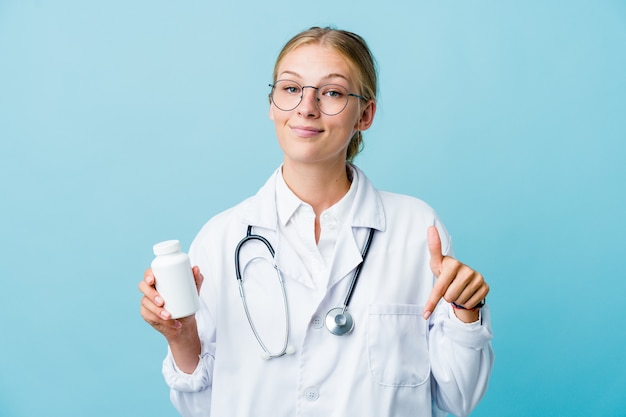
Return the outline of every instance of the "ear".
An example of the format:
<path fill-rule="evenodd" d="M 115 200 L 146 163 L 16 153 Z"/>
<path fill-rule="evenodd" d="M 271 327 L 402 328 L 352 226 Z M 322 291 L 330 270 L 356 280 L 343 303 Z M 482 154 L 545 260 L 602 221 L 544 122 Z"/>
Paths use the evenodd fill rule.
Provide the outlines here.
<path fill-rule="evenodd" d="M 270 120 L 274 121 L 274 107 L 271 102 L 271 100 L 270 99 L 269 110 L 269 116 Z"/>
<path fill-rule="evenodd" d="M 361 115 L 355 126 L 355 129 L 361 131 L 367 130 L 373 122 L 376 111 L 376 103 L 374 100 L 370 100 L 361 110 Z"/>

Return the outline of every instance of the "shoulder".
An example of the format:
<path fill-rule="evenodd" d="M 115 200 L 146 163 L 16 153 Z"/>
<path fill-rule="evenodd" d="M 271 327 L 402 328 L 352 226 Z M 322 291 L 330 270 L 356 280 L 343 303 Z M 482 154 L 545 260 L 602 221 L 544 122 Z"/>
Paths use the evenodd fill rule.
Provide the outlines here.
<path fill-rule="evenodd" d="M 406 239 L 416 238 L 420 241 L 426 239 L 428 227 L 435 226 L 439 231 L 444 254 L 449 255 L 453 255 L 452 244 L 452 239 L 444 224 L 434 209 L 428 204 L 422 200 L 412 196 L 384 191 L 378 191 L 381 200 L 385 211 L 386 222 L 391 235 L 398 236 L 404 235 Z"/>
<path fill-rule="evenodd" d="M 441 223 L 436 211 L 428 204 L 424 201 L 413 196 L 385 191 L 377 191 L 383 207 L 387 226 L 392 229 L 399 229 L 416 227 L 420 227 L 424 228 L 432 225 L 436 225 Z"/>
<path fill-rule="evenodd" d="M 365 183 L 366 194 L 370 197 L 361 201 L 371 203 L 377 200 L 382 210 L 385 224 L 384 233 L 389 239 L 402 241 L 406 243 L 412 242 L 418 244 L 425 242 L 428 227 L 433 226 L 437 227 L 446 253 L 452 253 L 451 246 L 451 238 L 434 208 L 423 200 L 414 196 L 386 191 L 375 188 L 368 178 L 360 170 L 359 172 Z"/>
<path fill-rule="evenodd" d="M 417 221 L 423 223 L 425 222 L 431 225 L 435 223 L 436 214 L 432 207 L 422 200 L 413 196 L 386 191 L 376 188 L 366 175 L 358 168 L 354 167 L 358 175 L 359 181 L 359 185 L 355 201 L 355 205 L 358 218 L 374 218 L 381 219 L 378 223 L 382 225 L 381 230 L 399 222 L 405 222 L 413 223 Z"/>
<path fill-rule="evenodd" d="M 413 212 L 423 213 L 427 215 L 435 215 L 435 210 L 428 204 L 424 201 L 416 197 L 382 190 L 377 190 L 382 202 L 386 209 L 397 210 L 402 211 L 407 210 Z"/>
<path fill-rule="evenodd" d="M 357 203 L 366 203 L 370 204 L 375 200 L 377 196 L 384 209 L 386 216 L 389 216 L 390 212 L 410 213 L 413 215 L 420 215 L 428 217 L 437 217 L 432 207 L 422 200 L 416 197 L 404 194 L 396 193 L 378 189 L 374 185 L 364 172 L 356 166 L 352 165 L 357 174 L 362 185 L 360 185 L 361 194 L 362 198 L 356 198 Z"/>
<path fill-rule="evenodd" d="M 218 236 L 222 236 L 229 230 L 238 225 L 243 224 L 242 218 L 248 207 L 251 201 L 255 197 L 249 197 L 241 202 L 211 217 L 201 228 L 197 235 L 195 240 L 202 240 L 209 235 L 214 237 Z"/>
<path fill-rule="evenodd" d="M 280 168 L 275 171 L 258 191 L 255 195 L 251 196 L 232 207 L 225 210 L 212 217 L 201 229 L 197 238 L 201 238 L 208 234 L 216 234 L 219 236 L 226 234 L 234 230 L 238 231 L 250 225 L 272 228 L 275 224 L 276 220 L 275 195 L 275 188 L 276 178 Z"/>
<path fill-rule="evenodd" d="M 210 261 L 206 254 L 211 254 L 211 259 L 221 259 L 228 256 L 237 243 L 246 233 L 247 224 L 245 224 L 243 215 L 251 197 L 240 203 L 217 214 L 208 220 L 200 229 L 194 238 L 189 249 L 189 255 L 194 263 L 200 265 Z"/>
<path fill-rule="evenodd" d="M 427 213 L 434 213 L 433 209 L 421 199 L 408 195 L 390 192 L 378 189 L 361 169 L 355 165 L 351 165 L 357 174 L 359 179 L 362 198 L 357 198 L 357 202 L 372 202 L 376 194 L 386 210 L 415 211 Z"/>

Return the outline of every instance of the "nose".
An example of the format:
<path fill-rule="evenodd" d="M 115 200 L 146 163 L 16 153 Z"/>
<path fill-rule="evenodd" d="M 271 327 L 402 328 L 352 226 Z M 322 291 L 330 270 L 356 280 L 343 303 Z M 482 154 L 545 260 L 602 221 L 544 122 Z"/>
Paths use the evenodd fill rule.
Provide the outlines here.
<path fill-rule="evenodd" d="M 298 112 L 306 117 L 311 116 L 315 116 L 319 114 L 319 110 L 317 100 L 317 87 L 309 86 L 303 86 L 302 89 L 302 98 L 300 103 L 298 107 Z M 312 90 L 306 93 L 306 89 Z"/>

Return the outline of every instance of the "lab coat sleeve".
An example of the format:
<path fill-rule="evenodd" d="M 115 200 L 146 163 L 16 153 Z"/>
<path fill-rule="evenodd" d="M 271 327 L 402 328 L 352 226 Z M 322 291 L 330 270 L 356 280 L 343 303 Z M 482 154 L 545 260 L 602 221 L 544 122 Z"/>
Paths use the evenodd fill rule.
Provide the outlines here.
<path fill-rule="evenodd" d="M 436 310 L 432 321 L 429 339 L 429 347 L 431 354 L 431 371 L 434 379 L 433 388 L 433 395 L 438 407 L 458 417 L 467 416 L 476 406 L 485 394 L 494 361 L 494 355 L 491 345 L 492 334 L 489 309 L 487 305 L 482 308 L 480 320 L 474 323 L 463 323 L 455 317 L 452 307 L 443 300 Z"/>
<path fill-rule="evenodd" d="M 192 374 L 185 374 L 178 369 L 169 351 L 163 363 L 163 374 L 166 382 L 170 388 L 170 399 L 173 405 L 183 417 L 209 417 L 211 412 L 217 337 L 217 325 L 219 313 L 219 289 L 222 284 L 222 280 L 233 268 L 233 254 L 234 246 L 228 242 L 228 237 L 232 235 L 229 229 L 232 224 L 240 231 L 240 222 L 231 220 L 234 215 L 237 220 L 238 207 L 234 207 L 215 216 L 204 225 L 191 244 L 189 250 L 189 255 L 192 266 L 198 266 L 204 278 L 199 294 L 200 308 L 196 314 L 197 327 L 201 345 L 200 361 Z"/>
<path fill-rule="evenodd" d="M 486 392 L 494 360 L 494 353 L 491 346 L 492 334 L 489 305 L 485 305 L 480 312 L 479 321 L 472 323 L 465 323 L 457 318 L 451 304 L 442 299 L 430 320 L 429 347 L 431 358 L 431 372 L 433 379 L 432 387 L 434 400 L 439 408 L 458 417 L 468 416 L 481 400 Z M 440 230 L 445 255 L 455 257 L 451 238 L 441 223 L 435 222 Z"/>
<path fill-rule="evenodd" d="M 214 360 L 214 350 L 215 344 L 211 340 L 210 336 L 199 330 L 201 349 L 200 359 L 196 368 L 193 373 L 187 374 L 180 370 L 176 364 L 169 349 L 162 366 L 162 372 L 165 380 L 170 389 L 170 400 L 182 417 L 202 417 L 210 415 L 212 377 Z M 206 325 L 208 317 L 207 309 L 202 306 L 196 316 L 199 329 L 208 329 Z"/>

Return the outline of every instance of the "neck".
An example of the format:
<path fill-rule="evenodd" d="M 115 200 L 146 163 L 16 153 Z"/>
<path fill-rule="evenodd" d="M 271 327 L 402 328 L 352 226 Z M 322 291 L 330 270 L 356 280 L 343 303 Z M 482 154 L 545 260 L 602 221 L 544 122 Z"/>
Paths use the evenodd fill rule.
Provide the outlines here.
<path fill-rule="evenodd" d="M 350 187 L 351 181 L 348 177 L 348 168 L 345 161 L 331 165 L 325 165 L 321 166 L 316 164 L 307 165 L 299 164 L 291 164 L 286 161 L 283 165 L 283 176 L 287 185 L 301 200 L 311 205 L 317 217 L 325 210 L 333 205 L 341 199 L 348 191 Z"/>

